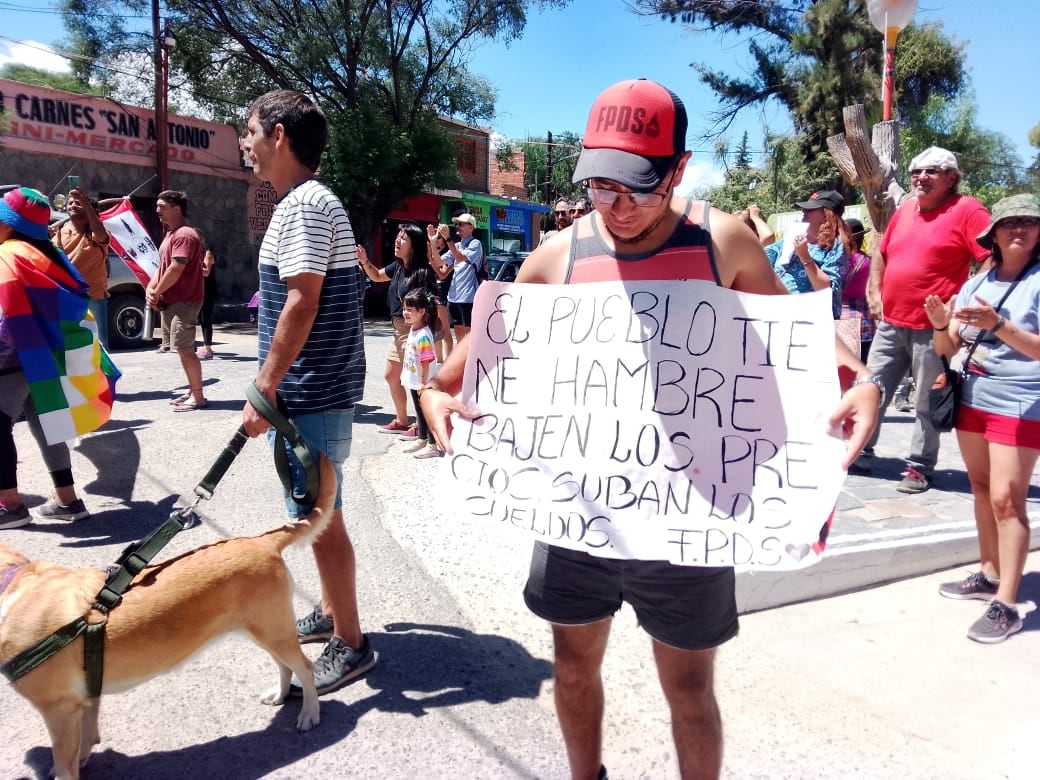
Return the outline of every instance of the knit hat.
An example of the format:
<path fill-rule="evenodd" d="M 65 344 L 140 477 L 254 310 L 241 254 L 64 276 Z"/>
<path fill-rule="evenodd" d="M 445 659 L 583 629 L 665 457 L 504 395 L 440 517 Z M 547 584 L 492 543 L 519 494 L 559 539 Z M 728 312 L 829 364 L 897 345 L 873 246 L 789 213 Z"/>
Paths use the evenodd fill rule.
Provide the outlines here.
<path fill-rule="evenodd" d="M 660 84 L 643 79 L 620 82 L 606 89 L 596 100 L 591 110 L 582 143 L 583 147 L 572 178 L 574 183 L 596 178 L 612 181 L 637 191 L 650 192 L 657 188 L 684 152 L 688 121 L 684 105 L 676 95 Z"/>
<path fill-rule="evenodd" d="M 995 228 L 1001 220 L 1014 217 L 1024 217 L 1040 219 L 1040 200 L 1032 194 L 1018 194 L 1002 199 L 994 205 L 991 214 L 991 222 L 989 227 L 975 239 L 982 247 L 992 250 L 993 246 L 993 233 Z"/>
<path fill-rule="evenodd" d="M 28 187 L 19 187 L 6 193 L 0 203 L 0 221 L 18 233 L 35 240 L 45 240 L 49 239 L 48 226 L 51 213 L 49 201 L 41 192 Z"/>

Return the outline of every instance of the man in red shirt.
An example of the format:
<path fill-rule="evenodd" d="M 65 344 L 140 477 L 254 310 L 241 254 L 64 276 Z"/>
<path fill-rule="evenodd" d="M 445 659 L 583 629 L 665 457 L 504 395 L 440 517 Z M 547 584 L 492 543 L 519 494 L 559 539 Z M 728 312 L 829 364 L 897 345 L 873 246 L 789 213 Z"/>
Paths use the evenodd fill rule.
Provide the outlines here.
<path fill-rule="evenodd" d="M 168 190 L 158 194 L 156 212 L 161 222 L 168 231 L 159 248 L 160 267 L 145 291 L 148 305 L 161 310 L 163 327 L 170 330 L 171 347 L 177 351 L 188 381 L 188 391 L 172 401 L 174 411 L 183 412 L 203 408 L 207 402 L 203 395 L 201 364 L 195 352 L 195 339 L 198 317 L 204 298 L 204 279 L 202 270 L 203 244 L 197 232 L 186 223 L 187 195 L 182 192 Z"/>
<path fill-rule="evenodd" d="M 990 254 L 974 238 L 989 228 L 989 213 L 978 200 L 957 192 L 961 176 L 956 156 L 948 150 L 932 146 L 913 159 L 910 166 L 912 196 L 899 206 L 880 241 L 871 264 L 867 296 L 870 313 L 879 324 L 868 359 L 870 373 L 881 377 L 886 389 L 886 400 L 892 398 L 897 385 L 910 368 L 918 390 L 915 402 L 916 420 L 906 468 L 897 489 L 904 493 L 921 493 L 930 488 L 939 449 L 939 435 L 928 418 L 929 389 L 943 368 L 932 346 L 932 328 L 924 309 L 924 298 L 931 293 L 947 300 L 955 295 L 968 277 L 972 260 L 982 261 Z M 872 466 L 873 450 L 879 436 L 882 413 L 872 438 L 850 471 L 869 474 Z"/>

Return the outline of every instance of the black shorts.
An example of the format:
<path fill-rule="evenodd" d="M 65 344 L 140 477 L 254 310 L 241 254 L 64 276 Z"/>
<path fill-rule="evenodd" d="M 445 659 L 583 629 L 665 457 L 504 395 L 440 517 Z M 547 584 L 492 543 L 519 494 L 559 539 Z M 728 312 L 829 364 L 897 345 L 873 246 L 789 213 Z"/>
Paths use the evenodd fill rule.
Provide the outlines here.
<path fill-rule="evenodd" d="M 534 614 L 550 622 L 563 625 L 582 625 L 609 618 L 626 602 L 632 606 L 640 624 L 651 637 L 667 645 L 686 650 L 702 650 L 716 647 L 738 634 L 738 619 L 735 595 L 735 573 L 731 567 L 700 567 L 675 565 L 665 561 L 647 561 L 600 558 L 581 552 L 537 542 L 533 550 L 529 577 L 524 593 L 525 603 Z"/>
<path fill-rule="evenodd" d="M 448 308 L 450 323 L 453 326 L 471 327 L 472 313 L 473 303 L 454 303 L 448 302 Z"/>

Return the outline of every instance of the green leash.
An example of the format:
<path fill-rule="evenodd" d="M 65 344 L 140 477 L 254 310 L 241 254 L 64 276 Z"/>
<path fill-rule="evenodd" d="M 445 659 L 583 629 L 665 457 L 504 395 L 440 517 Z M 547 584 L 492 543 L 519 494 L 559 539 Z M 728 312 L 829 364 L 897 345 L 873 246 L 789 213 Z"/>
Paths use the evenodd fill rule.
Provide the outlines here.
<path fill-rule="evenodd" d="M 114 566 L 110 568 L 105 584 L 97 595 L 92 608 L 106 615 L 118 605 L 132 581 L 176 534 L 200 523 L 196 509 L 201 499 L 211 499 L 216 487 L 249 438 L 241 425 L 207 473 L 194 489 L 195 499 L 191 505 L 174 511 L 164 523 L 144 539 L 125 548 Z M 247 398 L 257 411 L 275 428 L 274 457 L 277 473 L 286 491 L 299 503 L 313 504 L 317 495 L 319 474 L 313 455 L 292 424 L 280 410 L 269 402 L 254 382 L 245 389 Z M 89 698 L 100 697 L 103 679 L 104 631 L 107 619 L 91 624 L 83 617 L 79 617 L 21 652 L 0 667 L 0 674 L 13 683 L 84 634 L 84 665 Z M 290 448 L 305 470 L 307 486 L 302 494 L 293 488 L 288 454 Z"/>

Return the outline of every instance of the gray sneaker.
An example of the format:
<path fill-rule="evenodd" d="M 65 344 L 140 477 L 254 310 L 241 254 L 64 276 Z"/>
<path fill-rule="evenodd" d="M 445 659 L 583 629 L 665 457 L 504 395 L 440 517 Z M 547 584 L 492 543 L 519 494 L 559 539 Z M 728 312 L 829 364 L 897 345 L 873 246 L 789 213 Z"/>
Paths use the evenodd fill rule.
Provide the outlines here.
<path fill-rule="evenodd" d="M 940 584 L 939 591 L 940 595 L 948 598 L 961 600 L 976 599 L 988 601 L 996 595 L 999 586 L 992 582 L 984 575 L 982 570 L 971 574 L 963 580 Z"/>
<path fill-rule="evenodd" d="M 22 504 L 17 509 L 13 509 L 0 505 L 0 530 L 22 527 L 31 523 L 32 519 L 26 506 Z"/>
<path fill-rule="evenodd" d="M 79 521 L 90 517 L 90 514 L 81 499 L 76 499 L 68 505 L 62 505 L 56 500 L 51 500 L 35 509 L 36 516 L 42 519 L 58 519 L 68 521 Z"/>
<path fill-rule="evenodd" d="M 321 605 L 319 603 L 311 613 L 301 618 L 296 621 L 297 638 L 300 644 L 330 640 L 333 636 L 334 630 L 334 621 L 323 613 Z"/>
<path fill-rule="evenodd" d="M 896 486 L 896 490 L 902 493 L 909 494 L 915 494 L 922 493 L 930 489 L 932 482 L 932 478 L 924 474 L 917 469 L 911 466 L 907 466 L 904 472 L 902 481 Z"/>
<path fill-rule="evenodd" d="M 1004 641 L 1011 635 L 1021 630 L 1023 626 L 1023 622 L 1016 608 L 994 599 L 990 603 L 984 615 L 977 620 L 971 627 L 967 635 L 970 639 L 982 643 L 998 643 Z"/>
<path fill-rule="evenodd" d="M 360 677 L 376 665 L 377 657 L 372 650 L 367 635 L 363 639 L 362 647 L 358 650 L 352 649 L 339 637 L 333 636 L 326 645 L 320 657 L 315 661 L 313 670 L 315 686 L 319 695 L 335 691 Z M 294 678 L 290 688 L 290 696 L 302 697 L 302 689 Z"/>

